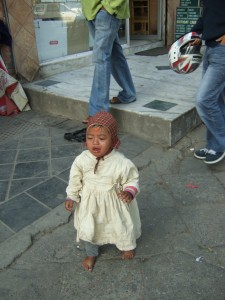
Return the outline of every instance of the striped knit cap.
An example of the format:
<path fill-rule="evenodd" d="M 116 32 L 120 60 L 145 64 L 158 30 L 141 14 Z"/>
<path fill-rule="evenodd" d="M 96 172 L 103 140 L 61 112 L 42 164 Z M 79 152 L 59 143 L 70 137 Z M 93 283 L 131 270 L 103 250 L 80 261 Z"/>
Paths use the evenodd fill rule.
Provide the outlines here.
<path fill-rule="evenodd" d="M 110 113 L 103 111 L 99 112 L 91 117 L 89 117 L 87 128 L 94 125 L 99 125 L 104 127 L 107 128 L 111 135 L 112 139 L 112 143 L 113 143 L 112 147 L 114 148 L 118 148 L 120 144 L 120 141 L 117 135 L 117 123 L 115 119 Z"/>

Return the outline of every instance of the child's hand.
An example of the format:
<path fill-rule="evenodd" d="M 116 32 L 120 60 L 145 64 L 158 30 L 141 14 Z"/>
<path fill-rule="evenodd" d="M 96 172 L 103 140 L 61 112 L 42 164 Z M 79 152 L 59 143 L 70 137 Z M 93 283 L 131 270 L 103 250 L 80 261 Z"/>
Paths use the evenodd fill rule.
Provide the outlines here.
<path fill-rule="evenodd" d="M 71 211 L 72 211 L 74 203 L 74 201 L 72 200 L 66 200 L 65 202 L 65 206 L 66 210 Z"/>
<path fill-rule="evenodd" d="M 118 193 L 118 197 L 125 203 L 130 203 L 133 199 L 133 198 L 132 194 L 126 191 L 121 191 L 123 192 Z"/>

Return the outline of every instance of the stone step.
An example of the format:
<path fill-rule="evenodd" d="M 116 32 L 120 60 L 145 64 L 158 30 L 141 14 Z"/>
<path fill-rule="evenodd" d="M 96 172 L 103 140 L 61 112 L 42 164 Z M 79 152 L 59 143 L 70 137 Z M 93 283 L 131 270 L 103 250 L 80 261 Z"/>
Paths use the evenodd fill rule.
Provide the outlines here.
<path fill-rule="evenodd" d="M 120 130 L 130 133 L 155 143 L 159 143 L 166 146 L 172 146 L 190 131 L 201 123 L 195 108 L 195 96 L 201 76 L 201 67 L 191 74 L 177 74 L 168 67 L 168 61 L 167 54 L 155 56 L 143 56 L 131 54 L 126 57 L 133 77 L 137 93 L 137 101 L 127 105 L 121 104 L 115 105 L 111 105 L 110 112 L 117 118 Z M 88 115 L 88 101 L 91 89 L 94 67 L 91 65 L 69 71 L 59 73 L 31 83 L 25 84 L 23 86 L 33 110 L 42 111 L 64 116 L 76 120 L 82 121 Z M 116 96 L 120 89 L 112 77 L 110 91 L 110 97 Z"/>

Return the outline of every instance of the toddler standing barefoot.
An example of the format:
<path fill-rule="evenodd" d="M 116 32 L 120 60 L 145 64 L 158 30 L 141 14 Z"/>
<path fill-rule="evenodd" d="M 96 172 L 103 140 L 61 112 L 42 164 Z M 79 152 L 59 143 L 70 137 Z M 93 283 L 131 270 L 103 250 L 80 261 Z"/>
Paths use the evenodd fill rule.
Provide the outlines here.
<path fill-rule="evenodd" d="M 122 259 L 131 259 L 135 256 L 136 240 L 141 236 L 141 225 L 138 207 L 135 197 L 139 191 L 139 176 L 138 171 L 134 164 L 121 153 L 116 150 L 119 146 L 120 142 L 117 135 L 117 122 L 109 112 L 100 112 L 89 119 L 86 134 L 86 143 L 87 149 L 77 156 L 71 167 L 69 183 L 66 190 L 67 194 L 65 205 L 67 210 L 72 211 L 75 201 L 76 207 L 74 217 L 74 224 L 77 231 L 77 241 L 82 240 L 84 243 L 87 255 L 83 262 L 83 267 L 88 271 L 92 271 L 99 253 L 99 246 L 107 244 L 114 244 L 122 253 Z"/>

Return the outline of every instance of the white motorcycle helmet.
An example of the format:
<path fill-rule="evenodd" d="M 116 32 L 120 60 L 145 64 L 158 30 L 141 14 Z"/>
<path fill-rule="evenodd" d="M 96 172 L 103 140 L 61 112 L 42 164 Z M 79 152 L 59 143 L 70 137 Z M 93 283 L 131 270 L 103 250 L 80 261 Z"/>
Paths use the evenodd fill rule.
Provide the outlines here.
<path fill-rule="evenodd" d="M 201 38 L 198 33 L 194 32 L 189 32 L 183 36 L 173 43 L 169 50 L 168 56 L 171 69 L 178 73 L 182 74 L 186 74 L 190 73 L 194 71 L 198 68 L 202 61 L 201 47 L 202 43 L 201 43 L 197 46 L 192 46 L 191 47 L 190 42 L 192 42 L 196 39 L 201 39 Z"/>

